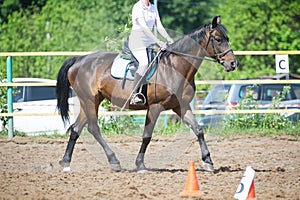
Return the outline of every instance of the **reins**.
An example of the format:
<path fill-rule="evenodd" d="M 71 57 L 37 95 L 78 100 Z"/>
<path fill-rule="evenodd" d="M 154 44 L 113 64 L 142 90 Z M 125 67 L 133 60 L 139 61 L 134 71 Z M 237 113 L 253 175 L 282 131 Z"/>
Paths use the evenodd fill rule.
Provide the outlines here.
<path fill-rule="evenodd" d="M 216 59 L 205 57 L 196 56 L 189 54 L 184 53 L 172 50 L 173 51 L 166 50 L 177 55 L 180 55 L 181 56 L 193 58 L 199 60 L 205 60 L 213 62 L 218 62 Z"/>
<path fill-rule="evenodd" d="M 215 47 L 213 42 L 212 37 L 214 37 L 212 34 L 215 29 L 211 29 L 210 31 L 209 29 L 209 36 L 208 40 L 206 44 L 206 48 L 205 48 L 206 50 L 211 40 L 212 48 L 213 50 L 215 55 L 213 56 L 216 58 L 202 57 L 180 52 L 172 50 L 169 50 L 168 47 L 165 49 L 159 49 L 159 50 L 155 57 L 152 61 L 148 66 L 144 73 L 143 73 L 142 77 L 139 81 L 139 82 L 142 81 L 142 80 L 154 63 L 157 58 L 161 55 L 161 53 L 166 51 L 180 56 L 188 57 L 199 60 L 206 60 L 212 62 L 219 62 L 220 64 L 220 60 L 218 60 L 227 54 L 228 53 L 233 51 L 231 50 L 233 49 L 229 48 L 225 51 L 220 53 L 216 53 Z M 130 95 L 125 102 L 121 110 L 122 111 L 124 110 L 126 106 L 133 94 L 136 89 L 137 88 L 134 88 L 131 93 Z"/>

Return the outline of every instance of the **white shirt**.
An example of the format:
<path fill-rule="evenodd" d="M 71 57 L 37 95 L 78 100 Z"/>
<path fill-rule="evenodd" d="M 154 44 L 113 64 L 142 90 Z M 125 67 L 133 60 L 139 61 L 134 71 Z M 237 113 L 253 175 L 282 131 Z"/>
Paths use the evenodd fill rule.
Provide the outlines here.
<path fill-rule="evenodd" d="M 140 29 L 142 29 L 141 28 L 137 21 L 138 18 L 144 18 L 146 23 L 149 28 L 150 29 L 152 30 L 155 24 L 155 21 L 159 14 L 156 8 L 153 4 L 150 3 L 148 7 L 142 5 L 140 1 L 134 5 L 134 6 L 132 10 L 132 21 L 133 25 L 132 28 L 133 30 Z"/>
<path fill-rule="evenodd" d="M 138 22 L 137 19 L 142 18 L 144 18 L 147 25 L 151 32 L 155 24 L 156 18 L 159 17 L 158 11 L 154 5 L 150 3 L 148 7 L 143 6 L 141 2 L 139 1 L 133 6 L 132 13 L 132 30 L 129 39 L 129 44 L 130 48 L 133 48 L 146 47 L 154 43 L 144 32 Z"/>

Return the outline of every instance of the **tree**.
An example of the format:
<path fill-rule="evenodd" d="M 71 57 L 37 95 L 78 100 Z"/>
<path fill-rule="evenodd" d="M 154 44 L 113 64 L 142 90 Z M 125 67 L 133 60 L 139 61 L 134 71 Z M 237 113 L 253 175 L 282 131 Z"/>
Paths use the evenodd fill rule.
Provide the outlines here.
<path fill-rule="evenodd" d="M 217 6 L 218 2 L 222 2 L 220 0 L 216 0 L 212 1 L 208 0 L 201 1 L 189 0 L 181 1 L 183 0 L 158 0 L 158 8 L 162 21 L 166 28 L 185 34 L 190 32 L 203 24 L 210 23 L 215 13 L 211 11 L 213 7 Z"/>
<path fill-rule="evenodd" d="M 132 7 L 136 0 L 121 1 L 91 0 L 82 1 L 70 0 L 66 1 L 46 0 L 35 0 L 31 1 L 19 0 L 5 0 L 1 3 L 1 19 L 8 19 L 0 23 L 0 52 L 21 51 L 69 51 L 120 50 L 120 46 L 112 49 L 113 44 L 126 37 L 126 31 L 130 30 L 131 12 Z M 295 0 L 282 1 L 278 0 L 247 1 L 227 0 L 202 1 L 188 0 L 158 0 L 158 9 L 163 23 L 173 37 L 180 37 L 199 26 L 210 22 L 213 16 L 221 15 L 222 21 L 227 27 L 232 50 L 295 50 L 300 49 L 300 4 Z M 274 56 L 237 56 L 240 64 L 238 71 L 227 74 L 223 73 L 223 68 L 215 64 L 205 62 L 199 71 L 205 79 L 236 79 L 271 74 L 275 73 L 275 61 Z M 66 58 L 61 56 L 45 57 L 14 57 L 14 77 L 32 77 L 55 78 L 60 66 Z M 300 73 L 300 67 L 296 64 L 300 62 L 300 55 L 290 56 L 290 68 L 292 73 Z M 1 57 L 1 63 L 6 61 Z"/>
<path fill-rule="evenodd" d="M 217 9 L 222 11 L 222 21 L 228 24 L 229 35 L 232 49 L 241 51 L 254 50 L 300 50 L 300 45 L 299 39 L 300 37 L 300 3 L 296 0 L 289 0 L 285 1 L 277 0 L 262 0 L 258 1 L 234 0 L 225 0 Z M 241 75 L 233 78 L 239 78 L 254 77 L 262 75 L 275 75 L 275 61 L 274 56 L 239 56 L 238 58 L 240 65 L 238 69 Z M 290 56 L 290 71 L 293 73 L 300 73 L 299 62 L 300 64 L 300 58 L 299 54 L 294 56 Z M 233 73 L 232 75 L 237 75 Z"/>
<path fill-rule="evenodd" d="M 1 8 L 0 11 L 0 24 L 8 21 L 8 16 L 14 12 L 19 12 L 17 11 L 28 9 L 30 10 L 32 5 L 34 5 L 40 8 L 42 8 L 45 4 L 46 0 L 30 0 L 32 1 L 24 0 L 2 0 L 4 1 L 0 1 Z"/>
<path fill-rule="evenodd" d="M 19 12 L 15 12 L 8 17 L 8 22 L 3 24 L 1 28 L 0 41 L 1 41 L 0 50 L 5 52 L 16 51 L 24 52 L 25 51 L 88 51 L 101 50 L 105 49 L 105 36 L 110 35 L 114 35 L 119 24 L 125 24 L 128 19 L 129 2 L 123 1 L 113 1 L 97 0 L 75 1 L 77 0 L 64 1 L 48 0 L 46 4 L 40 12 L 37 6 L 29 10 L 23 10 Z M 57 72 L 66 57 L 49 57 L 40 57 L 15 57 L 14 60 L 13 72 L 15 77 L 21 76 L 26 77 L 31 77 L 56 78 Z M 116 13 L 112 18 L 111 12 Z M 36 12 L 31 13 L 34 8 Z"/>

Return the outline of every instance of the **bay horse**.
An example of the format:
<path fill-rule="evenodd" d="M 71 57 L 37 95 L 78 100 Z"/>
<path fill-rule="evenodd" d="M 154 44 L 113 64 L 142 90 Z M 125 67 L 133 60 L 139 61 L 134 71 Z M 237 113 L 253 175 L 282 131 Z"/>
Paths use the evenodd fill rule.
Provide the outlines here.
<path fill-rule="evenodd" d="M 118 53 L 114 52 L 99 52 L 67 59 L 63 64 L 58 73 L 56 89 L 57 97 L 57 107 L 65 124 L 69 119 L 69 108 L 68 99 L 71 86 L 75 92 L 80 102 L 80 110 L 76 120 L 69 128 L 70 135 L 65 153 L 61 161 L 58 161 L 62 167 L 70 169 L 71 160 L 76 141 L 80 135 L 83 128 L 87 125 L 87 129 L 102 147 L 107 157 L 111 169 L 115 171 L 121 171 L 121 165 L 115 154 L 103 138 L 98 123 L 98 109 L 101 102 L 105 99 L 120 107 L 127 106 L 125 107 L 134 110 L 147 110 L 145 124 L 142 139 L 142 143 L 135 162 L 138 172 L 143 171 L 147 171 L 144 161 L 145 153 L 152 137 L 153 130 L 159 116 L 162 111 L 171 109 L 191 128 L 198 139 L 204 164 L 204 170 L 209 171 L 214 171 L 213 163 L 204 137 L 204 133 L 201 126 L 198 124 L 192 111 L 190 105 L 195 93 L 195 82 L 194 77 L 203 60 L 208 58 L 213 60 L 224 66 L 226 72 L 236 70 L 238 63 L 235 56 L 229 45 L 229 39 L 226 34 L 226 28 L 220 23 L 220 15 L 213 18 L 212 22 L 201 26 L 169 46 L 161 53 L 156 70 L 146 86 L 146 105 L 129 105 L 128 100 L 132 91 L 133 85 L 132 81 L 126 81 L 127 86 L 122 90 L 122 80 L 113 78 L 110 73 L 111 66 Z"/>

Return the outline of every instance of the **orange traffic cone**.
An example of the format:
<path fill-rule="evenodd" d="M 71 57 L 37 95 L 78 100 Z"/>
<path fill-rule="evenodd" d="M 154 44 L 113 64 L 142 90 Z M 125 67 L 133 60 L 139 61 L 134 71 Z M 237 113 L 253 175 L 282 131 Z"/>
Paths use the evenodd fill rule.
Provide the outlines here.
<path fill-rule="evenodd" d="M 253 180 L 250 187 L 248 195 L 246 200 L 256 200 L 255 191 L 254 184 L 254 180 Z"/>
<path fill-rule="evenodd" d="M 201 196 L 205 195 L 204 193 L 200 191 L 197 179 L 196 174 L 195 168 L 194 161 L 190 161 L 189 164 L 188 175 L 185 187 L 183 191 L 178 195 L 183 196 Z"/>

